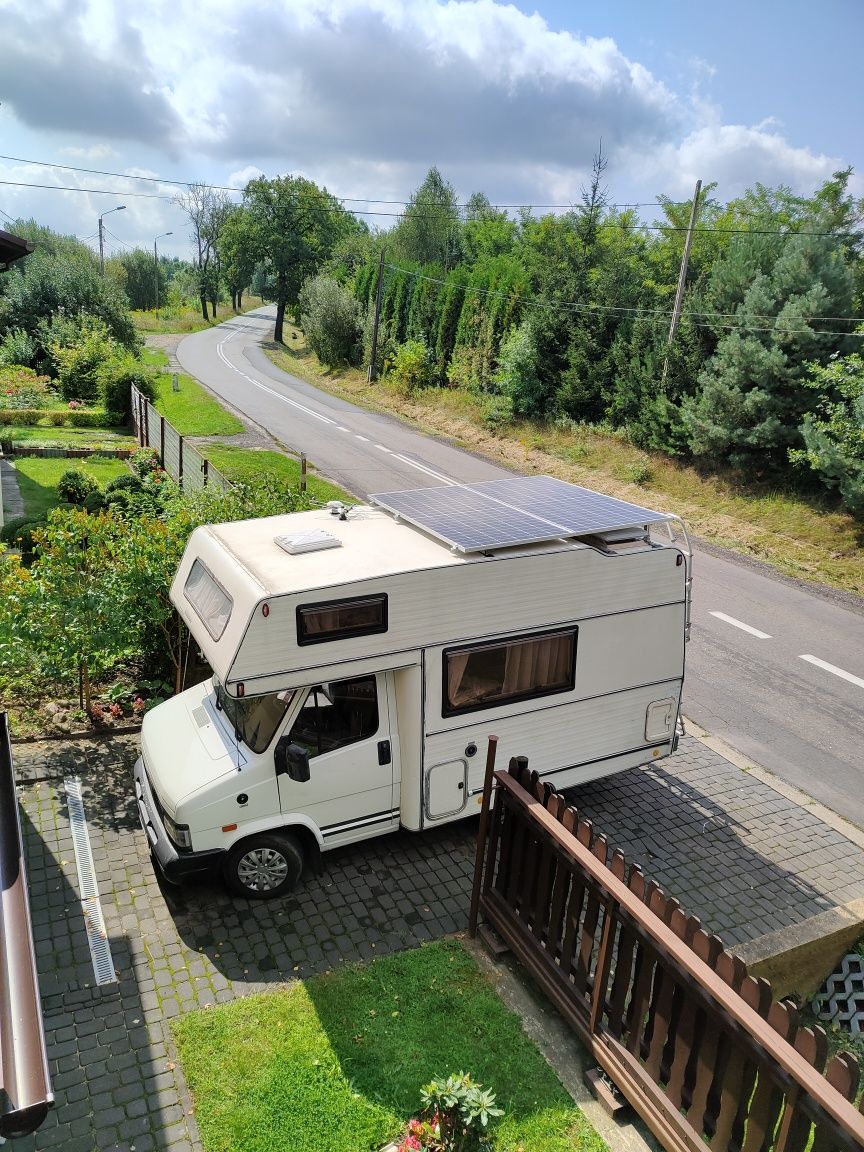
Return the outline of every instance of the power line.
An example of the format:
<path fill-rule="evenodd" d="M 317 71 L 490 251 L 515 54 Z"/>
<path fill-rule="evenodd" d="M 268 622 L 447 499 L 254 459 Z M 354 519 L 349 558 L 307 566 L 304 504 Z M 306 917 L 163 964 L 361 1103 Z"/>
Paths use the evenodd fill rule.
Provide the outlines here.
<path fill-rule="evenodd" d="M 694 233 L 754 236 L 754 235 L 777 236 L 785 238 L 802 237 L 828 238 L 836 241 L 858 238 L 859 232 L 821 231 L 794 228 L 780 229 L 734 228 L 701 226 L 693 229 Z M 446 213 L 433 213 L 412 211 L 396 212 L 356 208 L 347 209 L 341 206 L 350 199 L 330 195 L 338 203 L 334 206 L 307 206 L 299 210 L 314 214 L 348 212 L 353 215 L 391 218 L 398 221 L 406 219 L 449 219 Z M 0 180 L 0 185 L 77 193 L 157 199 L 176 203 L 177 197 L 166 194 L 111 190 L 20 181 Z M 686 225 L 640 223 L 634 232 L 647 231 L 666 233 L 688 231 Z M 489 205 L 494 209 L 559 210 L 578 211 L 573 205 L 523 205 Z M 228 191 L 237 195 L 243 195 L 243 189 L 206 185 L 209 189 Z M 378 201 L 367 197 L 355 202 L 407 204 L 402 201 Z M 178 185 L 178 181 L 159 181 L 155 178 L 131 178 Z M 273 205 L 277 210 L 291 210 L 286 206 Z M 623 205 L 630 208 L 639 205 Z"/>
<path fill-rule="evenodd" d="M 202 184 L 212 190 L 236 193 L 243 191 L 233 186 L 220 186 L 203 181 L 187 180 L 179 180 L 157 177 L 150 177 L 27 159 L 0 154 L 0 159 L 39 167 L 115 177 L 127 180 L 139 181 L 183 187 L 189 187 L 195 184 Z M 502 204 L 489 204 L 494 209 L 513 209 L 526 208 L 550 210 L 574 208 L 572 204 Z M 411 201 L 380 199 L 368 196 L 362 197 L 334 197 L 342 203 L 369 203 L 407 206 Z M 647 202 L 634 202 L 606 205 L 612 208 L 620 209 L 646 207 L 657 207 L 658 200 Z M 467 204 L 457 204 L 456 207 L 467 207 Z"/>
<path fill-rule="evenodd" d="M 569 311 L 598 316 L 605 312 L 632 314 L 648 318 L 650 322 L 665 324 L 672 310 L 639 308 L 611 305 L 586 305 L 575 302 L 561 301 L 553 303 L 525 299 L 524 306 L 555 311 Z M 799 335 L 864 336 L 864 332 L 846 332 L 811 329 L 789 329 L 779 328 L 775 325 L 764 327 L 736 324 L 713 323 L 714 327 L 746 331 L 771 332 L 781 335 Z M 424 281 L 446 286 L 448 281 L 388 263 L 384 267 Z M 509 298 L 510 293 L 455 283 L 451 283 L 456 289 L 488 297 Z M 684 312 L 680 313 L 706 325 L 715 318 L 734 318 L 735 313 L 717 313 Z M 864 317 L 812 317 L 809 319 L 849 323 L 863 323 Z M 754 319 L 770 321 L 772 316 L 756 315 Z"/>

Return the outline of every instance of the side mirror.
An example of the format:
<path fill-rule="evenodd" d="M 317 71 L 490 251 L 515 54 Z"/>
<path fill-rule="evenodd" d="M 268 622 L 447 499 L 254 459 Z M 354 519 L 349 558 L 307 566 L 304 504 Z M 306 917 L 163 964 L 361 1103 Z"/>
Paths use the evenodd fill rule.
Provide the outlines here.
<path fill-rule="evenodd" d="M 274 751 L 274 762 L 277 775 L 286 774 L 291 779 L 299 783 L 306 783 L 310 778 L 309 754 L 304 747 L 291 742 L 290 737 L 286 735 L 279 740 Z"/>

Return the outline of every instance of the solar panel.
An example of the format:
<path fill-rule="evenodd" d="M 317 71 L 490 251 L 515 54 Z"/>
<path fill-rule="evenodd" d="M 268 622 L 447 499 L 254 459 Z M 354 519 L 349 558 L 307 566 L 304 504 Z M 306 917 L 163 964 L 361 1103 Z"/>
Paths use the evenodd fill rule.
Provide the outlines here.
<path fill-rule="evenodd" d="M 589 535 L 670 520 L 675 518 L 546 476 L 510 478 L 473 484 L 457 484 L 407 491 L 373 494 L 370 498 L 374 503 L 436 536 L 453 547 L 467 553 L 547 541 L 565 537 Z"/>

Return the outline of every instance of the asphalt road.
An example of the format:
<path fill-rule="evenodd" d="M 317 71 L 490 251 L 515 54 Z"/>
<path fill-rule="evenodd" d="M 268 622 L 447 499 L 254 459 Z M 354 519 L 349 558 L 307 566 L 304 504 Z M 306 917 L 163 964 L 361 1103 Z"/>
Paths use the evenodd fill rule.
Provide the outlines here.
<path fill-rule="evenodd" d="M 695 547 L 692 631 L 684 696 L 685 714 L 749 758 L 853 822 L 864 828 L 864 600 L 838 604 L 834 598 L 727 555 Z M 356 408 L 274 368 L 257 343 L 272 336 L 272 309 L 263 309 L 183 339 L 177 353 L 184 369 L 292 450 L 303 451 L 323 474 L 357 494 L 434 485 L 448 480 L 481 481 L 507 475 L 505 469 L 459 448 L 412 430 L 392 418 Z"/>

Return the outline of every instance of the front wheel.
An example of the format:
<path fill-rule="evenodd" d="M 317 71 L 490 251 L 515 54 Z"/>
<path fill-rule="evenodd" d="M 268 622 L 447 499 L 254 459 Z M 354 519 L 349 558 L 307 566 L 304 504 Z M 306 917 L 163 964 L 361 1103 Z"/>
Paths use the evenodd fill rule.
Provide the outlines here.
<path fill-rule="evenodd" d="M 235 894 L 253 899 L 271 899 L 284 895 L 295 887 L 303 872 L 304 860 L 302 848 L 294 837 L 288 835 L 262 834 L 243 841 L 229 852 L 225 867 L 225 878 L 227 885 Z"/>

